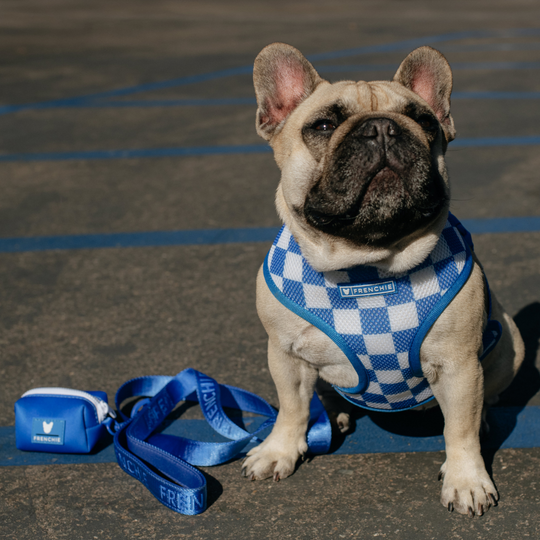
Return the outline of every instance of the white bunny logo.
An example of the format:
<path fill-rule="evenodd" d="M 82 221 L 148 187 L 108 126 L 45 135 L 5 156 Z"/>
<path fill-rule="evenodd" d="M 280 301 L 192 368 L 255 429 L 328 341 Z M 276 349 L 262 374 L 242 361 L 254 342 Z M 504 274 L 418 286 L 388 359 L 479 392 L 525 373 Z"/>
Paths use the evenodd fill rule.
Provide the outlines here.
<path fill-rule="evenodd" d="M 46 423 L 48 422 L 43 421 L 43 429 L 45 434 L 47 434 L 51 433 L 53 426 L 54 422 Z"/>

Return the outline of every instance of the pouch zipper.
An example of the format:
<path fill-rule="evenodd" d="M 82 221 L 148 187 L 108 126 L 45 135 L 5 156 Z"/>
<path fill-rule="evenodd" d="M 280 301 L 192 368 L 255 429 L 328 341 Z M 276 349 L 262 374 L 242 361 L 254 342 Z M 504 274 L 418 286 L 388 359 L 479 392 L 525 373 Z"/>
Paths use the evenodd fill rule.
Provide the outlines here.
<path fill-rule="evenodd" d="M 53 387 L 45 387 L 41 388 L 35 388 L 26 392 L 21 396 L 22 398 L 35 395 L 47 395 L 70 396 L 82 398 L 90 402 L 94 407 L 97 413 L 99 423 L 101 424 L 109 415 L 115 419 L 116 415 L 106 402 L 95 396 L 83 391 L 65 388 Z"/>

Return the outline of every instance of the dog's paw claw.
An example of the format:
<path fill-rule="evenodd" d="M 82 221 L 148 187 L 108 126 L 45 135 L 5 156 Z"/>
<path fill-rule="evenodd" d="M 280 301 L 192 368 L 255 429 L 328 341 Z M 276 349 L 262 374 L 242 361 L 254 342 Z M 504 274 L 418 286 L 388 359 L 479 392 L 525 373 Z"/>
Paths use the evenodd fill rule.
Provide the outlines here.
<path fill-rule="evenodd" d="M 475 467 L 469 467 L 467 471 L 462 464 L 457 464 L 450 465 L 446 462 L 441 471 L 443 474 L 444 482 L 442 487 L 441 500 L 442 504 L 450 511 L 454 510 L 459 513 L 471 517 L 484 515 L 498 496 L 495 488 L 485 469 L 479 465 Z"/>
<path fill-rule="evenodd" d="M 253 480 L 260 480 L 272 478 L 276 483 L 290 476 L 295 470 L 298 459 L 304 456 L 307 451 L 307 444 L 304 440 L 288 445 L 288 451 L 286 451 L 287 445 L 285 445 L 281 439 L 270 436 L 260 445 L 249 452 L 242 468 L 242 475 L 249 476 Z"/>
<path fill-rule="evenodd" d="M 491 502 L 491 505 L 495 507 L 498 506 L 498 502 L 496 497 L 491 493 L 488 494 L 490 495 L 488 495 Z"/>

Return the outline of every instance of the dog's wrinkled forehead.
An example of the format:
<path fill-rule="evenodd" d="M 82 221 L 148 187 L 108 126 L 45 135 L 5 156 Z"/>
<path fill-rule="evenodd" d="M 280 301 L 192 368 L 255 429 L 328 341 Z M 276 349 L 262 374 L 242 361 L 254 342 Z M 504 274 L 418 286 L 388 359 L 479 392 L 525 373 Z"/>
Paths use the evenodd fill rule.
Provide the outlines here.
<path fill-rule="evenodd" d="M 357 114 L 376 112 L 383 113 L 387 112 L 400 114 L 408 117 L 423 114 L 433 114 L 431 108 L 416 94 L 398 83 L 384 81 L 364 82 L 343 81 L 334 84 L 324 83 L 320 84 L 314 92 L 298 109 L 299 117 L 305 122 L 312 118 L 338 116 L 340 121 Z"/>

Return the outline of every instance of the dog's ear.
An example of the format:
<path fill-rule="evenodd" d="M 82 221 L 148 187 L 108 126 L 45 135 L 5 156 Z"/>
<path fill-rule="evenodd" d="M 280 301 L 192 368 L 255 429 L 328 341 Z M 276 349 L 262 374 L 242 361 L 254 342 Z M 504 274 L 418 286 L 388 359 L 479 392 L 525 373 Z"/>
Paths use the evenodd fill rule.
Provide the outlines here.
<path fill-rule="evenodd" d="M 308 60 L 294 47 L 281 43 L 273 43 L 262 50 L 255 60 L 253 77 L 258 106 L 256 124 L 258 135 L 269 141 L 275 133 L 276 129 L 300 103 L 308 97 L 322 80 Z"/>
<path fill-rule="evenodd" d="M 426 101 L 434 111 L 442 125 L 448 142 L 455 138 L 455 130 L 453 120 L 450 114 L 450 97 L 452 89 L 452 74 L 451 69 L 445 57 L 438 51 L 428 46 L 423 46 L 410 53 L 401 64 L 392 80 L 398 82 L 415 93 Z"/>

